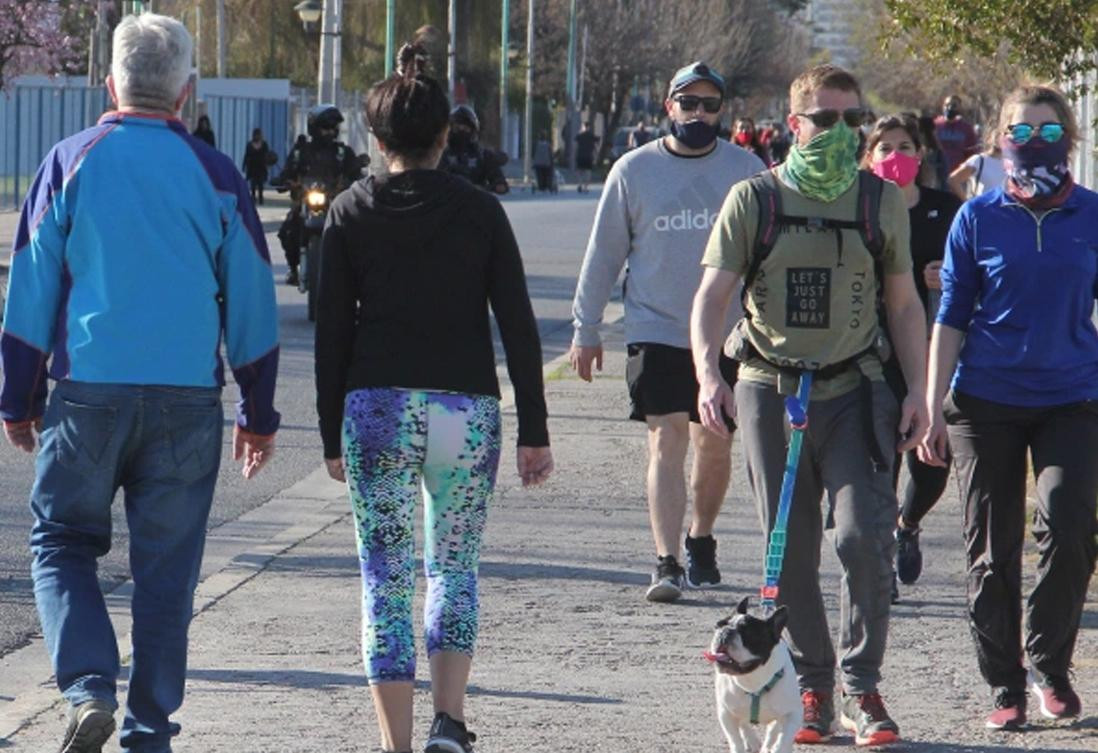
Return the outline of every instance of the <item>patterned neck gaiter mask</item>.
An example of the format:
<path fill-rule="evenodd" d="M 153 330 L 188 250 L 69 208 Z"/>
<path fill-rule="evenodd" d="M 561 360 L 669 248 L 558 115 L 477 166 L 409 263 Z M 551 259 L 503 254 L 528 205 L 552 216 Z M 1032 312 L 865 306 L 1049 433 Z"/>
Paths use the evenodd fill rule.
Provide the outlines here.
<path fill-rule="evenodd" d="M 824 202 L 833 202 L 852 186 L 857 177 L 856 155 L 859 143 L 857 134 L 841 120 L 833 127 L 815 136 L 805 145 L 791 147 L 783 168 L 788 179 L 797 186 L 799 192 L 808 198 Z"/>

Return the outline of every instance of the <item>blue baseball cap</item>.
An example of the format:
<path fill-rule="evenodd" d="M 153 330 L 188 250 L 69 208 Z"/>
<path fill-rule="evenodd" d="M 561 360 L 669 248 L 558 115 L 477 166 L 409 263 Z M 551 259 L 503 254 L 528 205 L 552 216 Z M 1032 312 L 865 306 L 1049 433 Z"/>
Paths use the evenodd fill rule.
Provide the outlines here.
<path fill-rule="evenodd" d="M 723 78 L 709 67 L 706 63 L 698 61 L 681 68 L 675 73 L 671 80 L 668 93 L 668 98 L 684 88 L 698 81 L 708 81 L 717 87 L 723 97 L 725 93 L 725 83 Z"/>

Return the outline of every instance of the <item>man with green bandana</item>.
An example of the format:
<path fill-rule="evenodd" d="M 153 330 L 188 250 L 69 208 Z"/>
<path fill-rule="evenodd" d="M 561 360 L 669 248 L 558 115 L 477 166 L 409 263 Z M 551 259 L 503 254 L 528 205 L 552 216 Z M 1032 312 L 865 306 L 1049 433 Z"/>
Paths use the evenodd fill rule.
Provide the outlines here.
<path fill-rule="evenodd" d="M 783 397 L 795 392 L 800 373 L 814 372 L 809 415 L 790 514 L 778 603 L 791 605 L 788 630 L 802 694 L 804 720 L 795 740 L 803 744 L 823 742 L 832 735 L 836 661 L 819 582 L 820 549 L 825 519 L 834 529 L 833 541 L 842 567 L 840 629 L 841 720 L 859 745 L 883 745 L 899 740 L 899 730 L 886 711 L 878 690 L 889 619 L 896 499 L 891 480 L 895 454 L 916 445 L 927 425 L 925 407 L 925 316 L 912 279 L 907 206 L 897 185 L 866 179 L 865 185 L 880 191 L 878 222 L 859 225 L 859 203 L 867 201 L 856 164 L 857 128 L 865 118 L 858 82 L 843 69 L 823 64 L 804 73 L 791 84 L 789 125 L 796 140 L 784 164 L 772 170 L 781 213 L 771 216 L 774 245 L 745 282 L 745 316 L 728 340 L 728 355 L 742 359 L 734 395 L 716 368 L 726 334 L 721 323 L 738 285 L 751 268 L 761 217 L 757 190 L 744 182 L 731 189 L 711 234 L 703 260 L 704 272 L 691 315 L 691 341 L 700 388 L 698 409 L 704 427 L 722 433 L 721 410 L 736 414 L 759 516 L 767 535 L 776 515 L 785 464 L 787 433 Z M 911 390 L 900 409 L 884 381 L 876 346 L 881 336 L 877 300 L 883 300 L 890 337 Z M 826 516 L 820 501 L 826 495 Z"/>

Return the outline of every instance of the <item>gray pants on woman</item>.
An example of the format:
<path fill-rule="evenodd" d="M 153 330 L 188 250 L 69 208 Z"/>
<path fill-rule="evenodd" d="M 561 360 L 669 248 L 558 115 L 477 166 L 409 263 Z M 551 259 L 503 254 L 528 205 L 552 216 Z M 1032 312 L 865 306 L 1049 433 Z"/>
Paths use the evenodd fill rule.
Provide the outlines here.
<path fill-rule="evenodd" d="M 859 389 L 835 398 L 811 403 L 788 524 L 787 544 L 777 603 L 789 607 L 788 633 L 802 691 L 833 692 L 836 654 L 831 641 L 819 579 L 820 552 L 825 518 L 820 502 L 827 493 L 829 526 L 833 523 L 833 542 L 842 566 L 840 632 L 842 687 L 848 695 L 876 692 L 888 629 L 897 503 L 891 476 L 898 416 L 896 399 L 884 383 L 873 382 L 873 417 L 876 439 L 890 467 L 875 471 L 871 458 Z M 735 388 L 737 411 L 749 478 L 762 526 L 768 535 L 777 512 L 785 464 L 789 429 L 784 410 L 784 397 L 772 386 L 740 379 Z"/>

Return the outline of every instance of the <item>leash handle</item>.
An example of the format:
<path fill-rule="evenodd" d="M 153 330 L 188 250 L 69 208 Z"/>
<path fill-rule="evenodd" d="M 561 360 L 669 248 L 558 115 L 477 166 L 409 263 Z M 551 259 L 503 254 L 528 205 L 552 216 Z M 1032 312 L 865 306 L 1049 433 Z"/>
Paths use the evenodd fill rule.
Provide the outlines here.
<path fill-rule="evenodd" d="M 776 520 L 770 534 L 765 562 L 765 583 L 760 592 L 763 609 L 768 613 L 774 609 L 779 590 L 778 586 L 787 542 L 787 526 L 804 434 L 808 425 L 807 411 L 812 381 L 812 372 L 806 371 L 801 373 L 797 395 L 785 398 L 787 416 L 791 427 L 791 433 Z"/>

